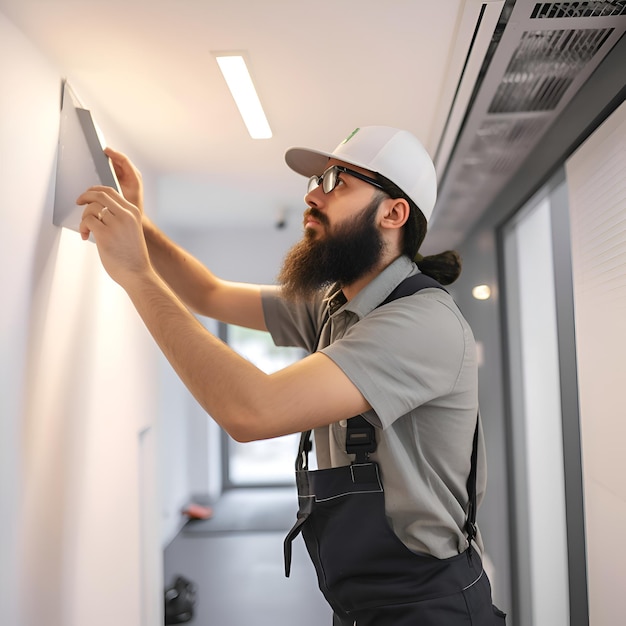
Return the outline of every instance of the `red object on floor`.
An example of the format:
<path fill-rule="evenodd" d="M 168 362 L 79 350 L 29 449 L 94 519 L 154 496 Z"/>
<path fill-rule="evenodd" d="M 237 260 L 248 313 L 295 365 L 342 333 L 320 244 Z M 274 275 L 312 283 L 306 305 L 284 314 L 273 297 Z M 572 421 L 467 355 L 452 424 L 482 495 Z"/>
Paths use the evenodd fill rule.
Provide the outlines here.
<path fill-rule="evenodd" d="M 211 518 L 213 514 L 213 510 L 209 507 L 193 503 L 191 503 L 183 509 L 182 513 L 191 519 L 198 519 L 202 520 Z"/>

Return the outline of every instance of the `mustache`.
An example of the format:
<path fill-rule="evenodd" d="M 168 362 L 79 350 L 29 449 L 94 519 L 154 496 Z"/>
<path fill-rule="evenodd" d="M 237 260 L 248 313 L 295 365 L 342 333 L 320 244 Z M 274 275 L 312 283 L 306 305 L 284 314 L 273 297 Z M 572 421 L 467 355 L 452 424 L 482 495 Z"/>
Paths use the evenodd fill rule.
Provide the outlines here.
<path fill-rule="evenodd" d="M 305 211 L 304 216 L 304 223 L 309 217 L 317 221 L 321 224 L 325 226 L 329 225 L 328 219 L 326 215 L 315 207 L 310 207 Z"/>

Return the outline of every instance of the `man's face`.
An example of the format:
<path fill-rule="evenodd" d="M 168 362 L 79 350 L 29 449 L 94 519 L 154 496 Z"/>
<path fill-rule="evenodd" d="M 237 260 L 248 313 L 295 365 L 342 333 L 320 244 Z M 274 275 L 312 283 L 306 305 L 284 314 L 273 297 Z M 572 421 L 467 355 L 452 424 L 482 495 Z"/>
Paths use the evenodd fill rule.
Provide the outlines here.
<path fill-rule="evenodd" d="M 326 169 L 323 175 L 324 183 L 314 187 L 305 195 L 305 201 L 309 208 L 304 215 L 304 229 L 308 236 L 322 235 L 326 232 L 331 232 L 333 225 L 337 225 L 346 220 L 353 218 L 372 200 L 376 187 L 348 173 L 340 171 L 335 178 L 335 186 L 329 193 L 325 193 L 323 189 L 328 177 L 327 172 L 335 166 L 344 166 L 358 174 L 373 177 L 373 173 L 366 170 L 331 159 L 327 162 Z"/>
<path fill-rule="evenodd" d="M 341 174 L 339 185 L 326 195 L 320 186 L 307 193 L 305 200 L 309 206 L 304 215 L 304 238 L 287 253 L 278 279 L 286 296 L 295 299 L 307 299 L 323 288 L 336 282 L 343 286 L 350 285 L 373 269 L 378 263 L 384 251 L 384 242 L 377 223 L 378 209 L 384 194 L 371 185 L 347 174 Z"/>

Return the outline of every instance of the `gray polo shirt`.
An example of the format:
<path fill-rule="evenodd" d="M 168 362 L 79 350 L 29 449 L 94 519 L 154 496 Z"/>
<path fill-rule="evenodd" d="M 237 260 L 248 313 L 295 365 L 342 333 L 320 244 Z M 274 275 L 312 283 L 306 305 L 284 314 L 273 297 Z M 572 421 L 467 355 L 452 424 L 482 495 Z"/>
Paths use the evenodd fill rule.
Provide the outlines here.
<path fill-rule="evenodd" d="M 379 464 L 385 491 L 385 506 L 389 522 L 398 537 L 413 551 L 441 558 L 451 557 L 466 549 L 467 543 L 463 530 L 468 500 L 466 484 L 470 469 L 472 446 L 477 414 L 477 371 L 475 341 L 471 329 L 448 293 L 440 289 L 429 288 L 376 308 L 403 279 L 420 271 L 407 257 L 403 256 L 393 262 L 349 302 L 336 287 L 308 303 L 295 303 L 282 300 L 279 288 L 263 288 L 263 306 L 266 324 L 277 346 L 300 346 L 311 352 L 319 335 L 318 349 L 335 362 L 360 391 L 373 408 L 363 416 L 377 428 L 377 450 L 370 457 Z M 353 458 L 345 452 L 346 425 L 343 421 L 315 430 L 315 450 L 319 469 L 349 465 Z M 477 493 L 479 504 L 484 492 L 486 477 L 483 437 L 479 432 Z M 330 312 L 329 322 L 320 330 L 327 307 Z M 476 541 L 482 553 L 481 536 Z"/>

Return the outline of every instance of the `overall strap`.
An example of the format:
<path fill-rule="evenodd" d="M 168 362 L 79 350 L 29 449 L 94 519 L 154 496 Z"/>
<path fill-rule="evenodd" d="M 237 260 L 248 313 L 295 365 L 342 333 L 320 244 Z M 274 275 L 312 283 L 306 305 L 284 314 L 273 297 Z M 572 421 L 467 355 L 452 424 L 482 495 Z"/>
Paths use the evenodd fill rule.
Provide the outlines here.
<path fill-rule="evenodd" d="M 425 288 L 438 288 L 447 291 L 440 283 L 433 278 L 422 273 L 418 273 L 405 279 L 391 292 L 387 298 L 376 307 L 377 308 L 399 298 L 411 295 Z"/>
<path fill-rule="evenodd" d="M 477 501 L 476 487 L 477 479 L 477 457 L 478 435 L 480 416 L 478 412 L 476 425 L 473 440 L 473 446 L 471 458 L 471 465 L 467 483 L 467 488 L 469 500 L 467 519 L 465 526 L 470 551 L 472 542 L 475 538 L 477 533 L 476 521 Z"/>
<path fill-rule="evenodd" d="M 347 422 L 346 441 L 345 447 L 347 454 L 355 454 L 355 464 L 367 463 L 370 453 L 375 451 L 377 446 L 374 426 L 361 415 L 350 418 Z"/>

